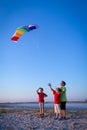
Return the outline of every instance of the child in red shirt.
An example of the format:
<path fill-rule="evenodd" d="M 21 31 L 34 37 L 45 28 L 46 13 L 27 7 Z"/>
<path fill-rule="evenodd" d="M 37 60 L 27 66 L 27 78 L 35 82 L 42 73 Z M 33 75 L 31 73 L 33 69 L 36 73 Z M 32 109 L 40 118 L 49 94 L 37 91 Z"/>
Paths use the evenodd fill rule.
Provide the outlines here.
<path fill-rule="evenodd" d="M 60 103 L 60 99 L 61 93 L 59 92 L 61 92 L 60 88 L 56 88 L 56 90 L 53 89 L 50 83 L 48 85 L 53 93 L 54 97 L 54 111 L 56 115 L 56 119 L 62 120 L 61 119 L 61 114 Z M 58 119 L 58 117 L 59 117 L 59 118 Z"/>
<path fill-rule="evenodd" d="M 48 96 L 44 93 L 42 92 L 44 91 L 43 88 L 38 88 L 38 90 L 36 91 L 38 95 L 38 99 L 40 111 L 40 117 L 44 117 L 44 97 L 46 97 Z"/>

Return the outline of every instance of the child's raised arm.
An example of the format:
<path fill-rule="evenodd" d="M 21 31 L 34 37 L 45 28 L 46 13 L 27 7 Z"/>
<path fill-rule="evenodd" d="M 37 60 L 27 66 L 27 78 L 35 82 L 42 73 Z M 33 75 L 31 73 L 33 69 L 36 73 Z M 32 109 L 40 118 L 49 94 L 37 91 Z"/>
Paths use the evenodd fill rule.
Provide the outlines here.
<path fill-rule="evenodd" d="M 38 95 L 39 87 L 36 91 Z"/>
<path fill-rule="evenodd" d="M 48 85 L 50 88 L 52 92 L 53 90 L 53 89 L 50 83 Z"/>

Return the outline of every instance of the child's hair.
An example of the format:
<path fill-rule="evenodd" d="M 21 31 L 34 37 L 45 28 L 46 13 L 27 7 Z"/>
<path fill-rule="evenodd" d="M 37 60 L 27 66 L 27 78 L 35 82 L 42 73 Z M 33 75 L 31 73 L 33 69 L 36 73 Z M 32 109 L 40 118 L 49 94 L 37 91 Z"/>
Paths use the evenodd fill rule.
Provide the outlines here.
<path fill-rule="evenodd" d="M 61 88 L 56 88 L 57 91 L 62 92 Z"/>
<path fill-rule="evenodd" d="M 40 87 L 39 89 L 43 91 L 44 91 L 44 89 Z"/>
<path fill-rule="evenodd" d="M 65 87 L 66 83 L 65 81 L 61 81 Z"/>
<path fill-rule="evenodd" d="M 61 92 L 62 92 L 61 88 L 58 88 L 58 91 Z"/>

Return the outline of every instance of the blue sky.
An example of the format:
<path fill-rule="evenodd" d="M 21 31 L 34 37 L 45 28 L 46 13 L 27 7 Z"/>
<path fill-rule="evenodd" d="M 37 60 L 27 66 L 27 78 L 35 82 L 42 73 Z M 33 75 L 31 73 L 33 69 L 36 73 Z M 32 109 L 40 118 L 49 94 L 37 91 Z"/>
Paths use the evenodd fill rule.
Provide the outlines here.
<path fill-rule="evenodd" d="M 36 91 L 39 86 L 44 87 L 44 92 L 48 94 L 46 101 L 53 101 L 53 96 L 47 84 L 51 82 L 54 89 L 60 86 L 61 79 L 62 80 L 66 81 L 67 95 L 68 100 L 87 100 L 87 71 L 87 1 L 85 0 L 27 0 L 14 0 L 16 1 L 8 0 L 0 0 L 0 25 L 1 23 L 0 32 L 0 102 L 31 101 L 37 101 L 37 96 Z M 17 28 L 28 24 L 38 24 L 39 28 L 23 35 L 19 40 L 17 44 L 11 41 L 11 37 L 14 33 Z"/>

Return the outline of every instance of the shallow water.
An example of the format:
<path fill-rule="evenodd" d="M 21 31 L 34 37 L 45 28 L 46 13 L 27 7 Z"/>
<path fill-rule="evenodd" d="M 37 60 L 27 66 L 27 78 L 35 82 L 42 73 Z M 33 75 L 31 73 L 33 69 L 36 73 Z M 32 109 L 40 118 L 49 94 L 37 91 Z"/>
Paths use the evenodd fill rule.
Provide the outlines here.
<path fill-rule="evenodd" d="M 0 109 L 4 109 L 2 108 L 7 109 L 33 109 L 38 108 L 38 104 L 36 102 L 35 104 L 29 103 L 3 103 L 5 104 L 1 103 L 0 105 Z M 66 103 L 67 109 L 87 109 L 87 103 L 67 103 L 67 105 Z M 45 106 L 45 108 L 52 108 L 55 106 L 51 103 L 46 103 Z"/>

